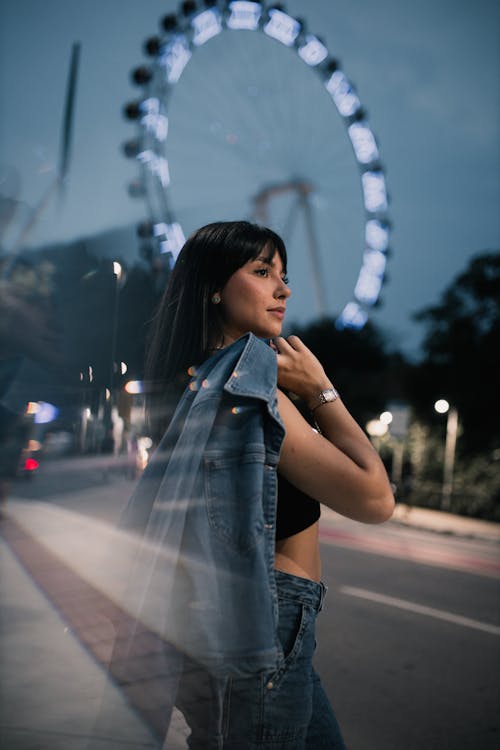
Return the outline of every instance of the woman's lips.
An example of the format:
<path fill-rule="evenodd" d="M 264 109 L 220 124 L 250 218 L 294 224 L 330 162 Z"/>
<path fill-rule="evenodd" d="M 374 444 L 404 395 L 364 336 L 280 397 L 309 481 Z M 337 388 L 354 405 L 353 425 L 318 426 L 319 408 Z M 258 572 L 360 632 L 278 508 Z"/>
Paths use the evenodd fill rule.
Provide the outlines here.
<path fill-rule="evenodd" d="M 283 319 L 285 314 L 285 310 L 280 308 L 276 308 L 278 309 L 271 309 L 267 311 L 275 315 L 280 318 L 281 321 Z"/>

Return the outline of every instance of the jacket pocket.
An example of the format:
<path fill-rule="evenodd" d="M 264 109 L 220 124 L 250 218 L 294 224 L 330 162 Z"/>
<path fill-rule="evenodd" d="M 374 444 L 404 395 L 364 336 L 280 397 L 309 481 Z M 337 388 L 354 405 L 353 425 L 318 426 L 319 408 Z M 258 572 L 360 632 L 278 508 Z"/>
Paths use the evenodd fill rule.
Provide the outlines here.
<path fill-rule="evenodd" d="M 257 446 L 242 453 L 231 455 L 216 452 L 206 453 L 204 457 L 204 475 L 207 512 L 210 527 L 222 541 L 238 551 L 243 552 L 252 548 L 260 541 L 264 527 L 263 507 L 262 500 L 264 463 L 265 453 L 262 447 Z"/>

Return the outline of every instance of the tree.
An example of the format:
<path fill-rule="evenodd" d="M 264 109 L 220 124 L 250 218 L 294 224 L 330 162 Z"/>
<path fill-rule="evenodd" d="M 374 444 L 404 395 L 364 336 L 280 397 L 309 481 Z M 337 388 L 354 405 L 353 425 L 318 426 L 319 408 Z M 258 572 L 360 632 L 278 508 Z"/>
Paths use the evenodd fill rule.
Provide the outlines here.
<path fill-rule="evenodd" d="M 477 453 L 495 448 L 498 442 L 500 401 L 496 369 L 500 347 L 500 252 L 488 252 L 475 256 L 464 271 L 458 275 L 444 292 L 438 304 L 419 311 L 414 316 L 416 320 L 426 325 L 427 329 L 423 343 L 424 358 L 414 370 L 409 380 L 409 387 L 416 407 L 422 415 L 437 398 L 444 397 L 458 409 L 462 430 L 459 446 L 462 453 Z"/>

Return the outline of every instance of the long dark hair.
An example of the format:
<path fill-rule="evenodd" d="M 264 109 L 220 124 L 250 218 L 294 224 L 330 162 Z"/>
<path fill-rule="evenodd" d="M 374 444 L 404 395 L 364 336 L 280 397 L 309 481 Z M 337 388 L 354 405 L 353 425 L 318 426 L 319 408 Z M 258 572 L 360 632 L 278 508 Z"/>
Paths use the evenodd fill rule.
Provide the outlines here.
<path fill-rule="evenodd" d="M 221 291 L 233 273 L 249 261 L 257 258 L 264 248 L 271 258 L 277 252 L 281 259 L 285 272 L 287 261 L 286 250 L 282 239 L 270 229 L 244 221 L 211 223 L 197 230 L 188 238 L 179 255 L 152 326 L 146 363 L 146 378 L 157 390 L 166 384 L 176 382 L 190 366 L 198 364 L 206 358 L 209 343 L 222 340 L 222 329 L 218 306 L 211 302 L 212 294 Z"/>

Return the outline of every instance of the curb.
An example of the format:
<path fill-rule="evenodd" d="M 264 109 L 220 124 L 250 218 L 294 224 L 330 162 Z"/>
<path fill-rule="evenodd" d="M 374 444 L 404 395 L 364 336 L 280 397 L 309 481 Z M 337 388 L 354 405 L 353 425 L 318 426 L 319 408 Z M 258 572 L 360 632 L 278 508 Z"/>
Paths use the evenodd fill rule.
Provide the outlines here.
<path fill-rule="evenodd" d="M 471 518 L 437 510 L 423 508 L 397 503 L 394 514 L 388 523 L 407 526 L 426 531 L 465 538 L 482 540 L 500 544 L 500 524 L 494 522 Z"/>

